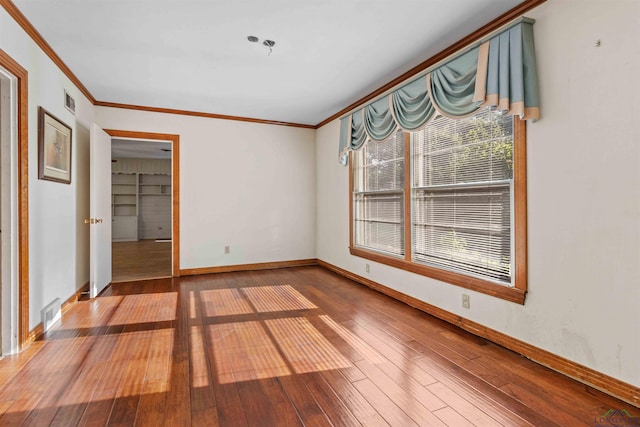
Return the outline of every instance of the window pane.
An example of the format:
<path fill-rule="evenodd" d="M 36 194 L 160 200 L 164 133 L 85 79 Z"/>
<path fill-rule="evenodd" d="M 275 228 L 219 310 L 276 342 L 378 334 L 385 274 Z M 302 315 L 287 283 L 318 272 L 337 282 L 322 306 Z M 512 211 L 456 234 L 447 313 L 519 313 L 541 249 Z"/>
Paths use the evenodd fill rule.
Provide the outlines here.
<path fill-rule="evenodd" d="M 404 148 L 402 132 L 398 132 L 382 142 L 368 141 L 359 151 L 355 152 L 353 165 L 354 175 L 353 213 L 354 229 L 354 245 L 361 247 L 400 256 L 404 255 L 404 205 L 403 201 L 404 193 Z"/>
<path fill-rule="evenodd" d="M 511 118 L 483 109 L 475 116 L 462 119 L 452 119 L 440 116 L 427 124 L 423 129 L 413 134 L 412 147 L 413 173 L 412 177 L 413 191 L 412 209 L 413 255 L 414 261 L 510 284 L 511 280 L 512 226 L 511 212 L 513 167 L 513 123 Z"/>
<path fill-rule="evenodd" d="M 503 116 L 486 109 L 474 117 L 462 119 L 452 119 L 440 116 L 429 123 L 419 132 L 414 133 L 414 186 L 419 187 L 465 183 L 486 182 L 513 178 L 513 125 L 511 116 Z"/>
<path fill-rule="evenodd" d="M 402 190 L 404 182 L 403 136 L 402 132 L 398 132 L 382 142 L 370 141 L 366 143 L 361 150 L 357 151 L 358 163 L 356 166 L 360 170 L 361 178 L 354 183 L 354 191 L 360 192 L 364 191 L 391 190 Z"/>
<path fill-rule="evenodd" d="M 404 245 L 403 236 L 403 193 L 375 194 L 358 194 L 354 198 L 355 245 L 399 255 L 403 254 Z"/>
<path fill-rule="evenodd" d="M 496 280 L 509 282 L 511 265 L 510 200 L 510 189 L 508 185 L 486 188 L 467 189 L 456 191 L 436 191 L 420 190 L 416 191 L 414 201 L 415 217 L 413 226 L 414 238 L 414 260 L 447 269 L 451 269 L 491 278 Z"/>

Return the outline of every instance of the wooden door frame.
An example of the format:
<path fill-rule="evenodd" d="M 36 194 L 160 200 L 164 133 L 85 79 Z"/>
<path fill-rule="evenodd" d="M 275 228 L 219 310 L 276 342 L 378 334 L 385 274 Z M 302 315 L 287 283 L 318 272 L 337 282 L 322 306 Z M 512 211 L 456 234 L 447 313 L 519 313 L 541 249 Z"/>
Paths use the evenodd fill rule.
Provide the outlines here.
<path fill-rule="evenodd" d="M 14 76 L 17 81 L 17 183 L 17 218 L 18 284 L 18 309 L 17 342 L 18 350 L 25 348 L 36 336 L 30 336 L 29 327 L 29 245 L 28 174 L 28 72 L 0 48 L 0 65 Z"/>
<path fill-rule="evenodd" d="M 128 138 L 146 140 L 155 140 L 170 141 L 172 145 L 172 277 L 180 277 L 180 262 L 179 217 L 180 198 L 179 193 L 179 159 L 180 161 L 179 150 L 180 136 L 175 134 L 169 134 L 133 131 L 106 129 L 104 131 L 112 137 L 121 138 Z"/>

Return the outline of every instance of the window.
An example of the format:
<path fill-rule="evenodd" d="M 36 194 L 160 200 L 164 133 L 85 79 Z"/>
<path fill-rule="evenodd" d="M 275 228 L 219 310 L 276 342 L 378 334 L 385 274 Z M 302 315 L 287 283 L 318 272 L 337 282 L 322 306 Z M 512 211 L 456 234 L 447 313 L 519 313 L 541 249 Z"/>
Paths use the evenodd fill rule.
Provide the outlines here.
<path fill-rule="evenodd" d="M 526 289 L 526 208 L 525 137 L 524 121 L 483 108 L 468 118 L 453 119 L 438 115 L 421 128 L 408 134 L 399 131 L 383 142 L 369 141 L 352 155 L 352 232 L 351 253 L 356 255 L 517 302 L 523 303 Z"/>
<path fill-rule="evenodd" d="M 414 261 L 511 284 L 511 187 L 513 175 L 513 130 L 512 117 L 499 115 L 486 110 L 470 118 L 456 120 L 440 116 L 412 135 L 412 231 L 414 238 Z"/>
<path fill-rule="evenodd" d="M 404 141 L 402 132 L 398 132 L 381 142 L 372 141 L 366 142 L 362 149 L 355 153 L 355 158 L 353 176 L 353 205 L 354 241 L 357 246 L 382 252 L 389 255 L 398 256 L 404 256 Z"/>

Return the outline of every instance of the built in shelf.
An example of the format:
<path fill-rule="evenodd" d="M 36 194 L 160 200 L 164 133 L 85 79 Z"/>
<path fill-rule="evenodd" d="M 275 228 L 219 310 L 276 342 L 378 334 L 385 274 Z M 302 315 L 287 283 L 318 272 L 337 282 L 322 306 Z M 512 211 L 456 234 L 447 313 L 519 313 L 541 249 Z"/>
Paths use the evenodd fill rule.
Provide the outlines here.
<path fill-rule="evenodd" d="M 133 241 L 138 240 L 138 234 L 141 198 L 145 196 L 162 196 L 166 197 L 172 195 L 172 179 L 171 175 L 154 175 L 138 173 L 127 174 L 125 173 L 112 173 L 112 225 L 113 241 Z"/>

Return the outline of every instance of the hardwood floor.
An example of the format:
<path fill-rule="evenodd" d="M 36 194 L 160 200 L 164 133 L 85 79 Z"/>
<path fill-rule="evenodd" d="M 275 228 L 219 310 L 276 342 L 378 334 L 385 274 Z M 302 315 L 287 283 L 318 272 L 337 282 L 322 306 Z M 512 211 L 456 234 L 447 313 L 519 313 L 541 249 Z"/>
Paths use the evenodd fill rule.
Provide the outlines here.
<path fill-rule="evenodd" d="M 625 409 L 637 417 L 638 409 L 535 364 L 507 350 L 332 273 L 320 267 L 302 267 L 289 269 L 196 276 L 180 279 L 163 279 L 113 285 L 99 298 L 74 304 L 56 327 L 20 355 L 0 359 L 0 425 L 73 425 L 210 426 L 341 425 L 528 426 L 590 426 L 607 411 Z"/>
<path fill-rule="evenodd" d="M 172 276 L 172 246 L 171 242 L 157 242 L 154 240 L 141 240 L 132 242 L 116 242 L 112 243 L 112 282 L 119 282 L 140 280 Z"/>

